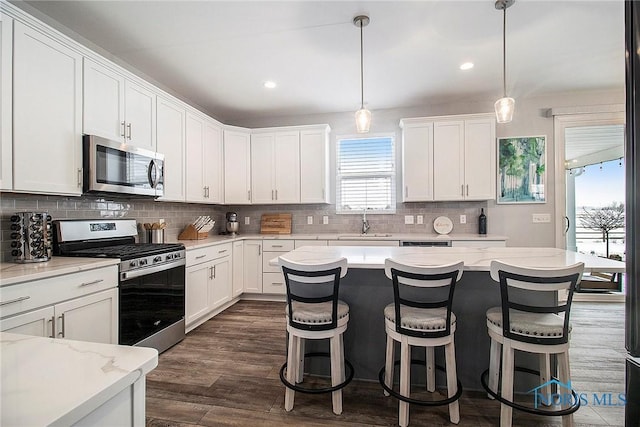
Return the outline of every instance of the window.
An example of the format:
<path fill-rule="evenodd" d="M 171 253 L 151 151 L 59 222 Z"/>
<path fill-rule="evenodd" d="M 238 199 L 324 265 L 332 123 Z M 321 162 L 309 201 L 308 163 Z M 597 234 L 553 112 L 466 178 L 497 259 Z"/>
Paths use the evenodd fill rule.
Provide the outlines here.
<path fill-rule="evenodd" d="M 352 138 L 337 139 L 337 157 L 336 166 L 337 174 L 336 209 L 337 213 L 363 213 L 366 209 L 367 213 L 395 213 L 395 163 L 394 138 L 389 136 L 382 137 Z"/>

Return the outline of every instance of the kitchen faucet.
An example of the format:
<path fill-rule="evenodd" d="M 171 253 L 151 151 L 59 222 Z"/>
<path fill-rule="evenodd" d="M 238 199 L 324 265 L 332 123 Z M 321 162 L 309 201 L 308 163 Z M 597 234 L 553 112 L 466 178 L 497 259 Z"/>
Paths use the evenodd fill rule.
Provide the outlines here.
<path fill-rule="evenodd" d="M 362 222 L 363 220 L 362 227 L 362 234 L 366 234 L 370 228 L 370 226 L 368 221 L 366 218 L 366 212 L 364 212 Z"/>

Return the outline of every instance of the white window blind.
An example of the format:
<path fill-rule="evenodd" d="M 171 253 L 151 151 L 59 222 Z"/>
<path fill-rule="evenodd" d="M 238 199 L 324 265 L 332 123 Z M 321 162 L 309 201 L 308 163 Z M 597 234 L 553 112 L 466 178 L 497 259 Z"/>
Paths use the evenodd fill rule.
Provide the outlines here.
<path fill-rule="evenodd" d="M 337 174 L 336 209 L 338 213 L 360 213 L 364 212 L 395 213 L 395 160 L 394 137 L 370 137 L 368 138 L 360 138 L 338 139 L 337 144 Z"/>

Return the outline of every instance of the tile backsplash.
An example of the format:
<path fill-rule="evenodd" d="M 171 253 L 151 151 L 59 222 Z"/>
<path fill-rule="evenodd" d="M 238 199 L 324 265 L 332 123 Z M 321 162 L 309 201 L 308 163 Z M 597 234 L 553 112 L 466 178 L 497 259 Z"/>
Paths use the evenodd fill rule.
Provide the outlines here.
<path fill-rule="evenodd" d="M 260 218 L 263 213 L 280 213 L 289 212 L 293 214 L 292 233 L 360 233 L 362 225 L 362 215 L 348 214 L 335 214 L 335 205 L 271 205 L 249 206 L 227 206 L 155 201 L 150 199 L 136 199 L 113 196 L 93 196 L 71 197 L 8 193 L 1 193 L 0 198 L 0 260 L 10 262 L 10 216 L 16 212 L 33 211 L 46 211 L 55 219 L 127 218 L 136 219 L 139 223 L 152 222 L 164 219 L 167 224 L 165 238 L 170 241 L 175 240 L 184 227 L 201 215 L 208 215 L 216 221 L 216 226 L 209 234 L 214 235 L 225 229 L 225 212 L 230 211 L 237 212 L 240 225 L 239 234 L 260 233 Z M 478 228 L 478 217 L 481 208 L 487 208 L 487 202 L 426 202 L 424 203 L 398 203 L 395 215 L 367 214 L 370 227 L 369 233 L 418 233 L 435 234 L 433 230 L 433 222 L 436 217 L 443 215 L 448 216 L 454 223 L 453 233 L 476 233 Z M 413 216 L 414 224 L 405 224 L 405 216 Z M 417 215 L 423 215 L 423 224 L 417 224 Z M 466 224 L 460 224 L 460 215 L 466 215 Z M 323 224 L 323 219 L 326 215 L 329 224 Z M 249 218 L 249 225 L 245 225 L 245 217 Z M 310 216 L 313 224 L 307 224 Z"/>

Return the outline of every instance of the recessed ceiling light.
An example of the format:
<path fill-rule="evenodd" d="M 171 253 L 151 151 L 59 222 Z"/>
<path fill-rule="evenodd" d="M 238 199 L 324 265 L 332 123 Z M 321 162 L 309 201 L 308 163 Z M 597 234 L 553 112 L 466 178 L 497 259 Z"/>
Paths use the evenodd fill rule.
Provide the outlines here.
<path fill-rule="evenodd" d="M 264 83 L 264 87 L 270 89 L 272 89 L 276 87 L 277 86 L 275 82 L 273 81 L 265 81 Z"/>
<path fill-rule="evenodd" d="M 461 64 L 459 68 L 462 70 L 468 70 L 473 68 L 474 66 L 475 65 L 471 62 L 466 62 L 462 64 Z"/>

